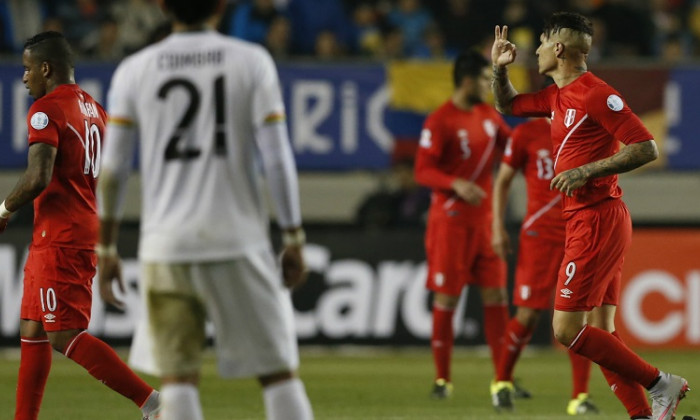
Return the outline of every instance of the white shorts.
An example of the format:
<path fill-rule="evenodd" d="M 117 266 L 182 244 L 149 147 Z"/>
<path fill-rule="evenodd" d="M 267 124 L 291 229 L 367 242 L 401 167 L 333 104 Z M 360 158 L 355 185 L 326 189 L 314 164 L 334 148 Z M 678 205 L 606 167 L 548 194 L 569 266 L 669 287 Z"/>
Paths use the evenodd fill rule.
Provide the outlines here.
<path fill-rule="evenodd" d="M 142 321 L 135 331 L 129 362 L 134 368 L 156 376 L 195 373 L 200 371 L 205 338 L 205 318 L 213 322 L 215 346 L 220 374 L 225 377 L 249 377 L 296 370 L 299 364 L 298 351 L 293 321 L 294 317 L 289 290 L 285 288 L 273 256 L 269 251 L 255 251 L 236 259 L 218 262 L 196 263 L 142 263 L 146 320 Z"/>

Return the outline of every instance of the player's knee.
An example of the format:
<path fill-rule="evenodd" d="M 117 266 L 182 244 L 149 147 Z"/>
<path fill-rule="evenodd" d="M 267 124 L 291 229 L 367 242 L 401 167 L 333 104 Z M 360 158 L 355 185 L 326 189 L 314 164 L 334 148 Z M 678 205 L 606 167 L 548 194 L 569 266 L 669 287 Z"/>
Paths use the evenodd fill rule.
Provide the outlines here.
<path fill-rule="evenodd" d="M 295 377 L 295 372 L 291 371 L 281 371 L 283 372 L 278 372 L 270 374 L 258 376 L 258 380 L 262 387 L 264 387 L 289 380 Z"/>
<path fill-rule="evenodd" d="M 553 330 L 554 336 L 557 341 L 563 345 L 568 347 L 574 340 L 580 331 L 581 330 L 581 326 L 574 324 L 576 323 L 558 321 L 557 319 L 553 319 Z"/>

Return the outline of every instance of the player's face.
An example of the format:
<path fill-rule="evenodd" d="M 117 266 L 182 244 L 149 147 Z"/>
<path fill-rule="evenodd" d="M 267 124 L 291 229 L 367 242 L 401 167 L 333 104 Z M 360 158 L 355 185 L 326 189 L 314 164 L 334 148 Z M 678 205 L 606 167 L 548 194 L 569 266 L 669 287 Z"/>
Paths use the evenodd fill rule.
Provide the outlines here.
<path fill-rule="evenodd" d="M 555 47 L 555 43 L 552 37 L 547 37 L 544 33 L 540 35 L 540 44 L 536 51 L 537 60 L 538 62 L 538 70 L 540 74 L 547 75 L 557 67 L 557 61 L 554 49 Z"/>
<path fill-rule="evenodd" d="M 485 66 L 479 76 L 473 79 L 472 84 L 472 88 L 469 95 L 471 102 L 475 103 L 479 103 L 484 102 L 490 89 L 491 79 L 491 69 Z"/>
<path fill-rule="evenodd" d="M 24 50 L 22 62 L 23 62 L 24 71 L 22 80 L 29 92 L 29 93 L 33 98 L 38 99 L 46 94 L 46 80 L 43 71 L 44 63 L 42 63 L 33 57 L 30 50 Z"/>

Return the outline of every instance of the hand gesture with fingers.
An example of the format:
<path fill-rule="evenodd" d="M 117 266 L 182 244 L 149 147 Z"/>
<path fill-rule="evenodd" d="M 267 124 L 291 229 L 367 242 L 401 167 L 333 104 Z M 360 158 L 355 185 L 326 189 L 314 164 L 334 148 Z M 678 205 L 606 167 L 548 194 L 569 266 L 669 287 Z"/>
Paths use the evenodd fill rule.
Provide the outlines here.
<path fill-rule="evenodd" d="M 492 62 L 494 66 L 506 66 L 514 62 L 517 52 L 515 45 L 507 40 L 508 32 L 508 26 L 501 27 L 497 25 L 495 28 L 495 36 L 494 43 L 492 47 Z"/>

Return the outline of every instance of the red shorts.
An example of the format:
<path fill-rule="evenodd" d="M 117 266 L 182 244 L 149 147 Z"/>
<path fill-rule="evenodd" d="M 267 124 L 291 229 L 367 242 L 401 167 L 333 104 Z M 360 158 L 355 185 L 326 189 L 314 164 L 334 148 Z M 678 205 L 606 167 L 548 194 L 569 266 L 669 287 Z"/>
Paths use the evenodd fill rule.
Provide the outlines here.
<path fill-rule="evenodd" d="M 543 310 L 551 308 L 557 281 L 557 275 L 564 253 L 564 237 L 560 240 L 545 239 L 528 235 L 524 230 L 520 235 L 518 257 L 515 275 L 515 282 L 513 292 L 513 302 L 514 306 Z"/>
<path fill-rule="evenodd" d="M 24 287 L 20 318 L 41 322 L 45 331 L 61 331 L 73 329 L 87 329 L 90 318 L 92 303 L 92 282 L 95 275 L 97 258 L 95 251 L 55 247 L 47 247 L 38 249 L 31 248 L 24 270 Z"/>
<path fill-rule="evenodd" d="M 458 224 L 432 221 L 428 223 L 425 241 L 428 269 L 427 288 L 435 292 L 458 297 L 465 285 L 477 285 L 484 288 L 506 288 L 506 263 L 493 252 L 491 245 L 491 234 L 490 227 L 486 224 L 478 226 L 466 226 Z"/>
<path fill-rule="evenodd" d="M 631 242 L 632 227 L 630 214 L 621 199 L 607 201 L 590 208 L 579 210 L 567 221 L 565 253 L 559 272 L 555 298 L 555 309 L 563 311 L 586 311 L 604 304 L 617 305 L 619 300 L 621 275 L 624 256 Z"/>

